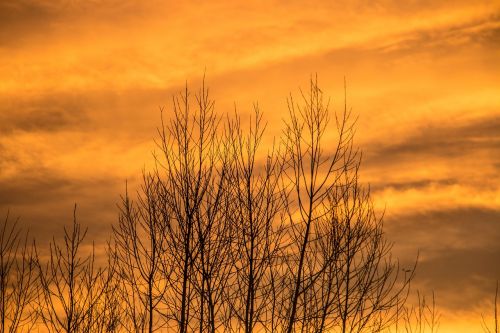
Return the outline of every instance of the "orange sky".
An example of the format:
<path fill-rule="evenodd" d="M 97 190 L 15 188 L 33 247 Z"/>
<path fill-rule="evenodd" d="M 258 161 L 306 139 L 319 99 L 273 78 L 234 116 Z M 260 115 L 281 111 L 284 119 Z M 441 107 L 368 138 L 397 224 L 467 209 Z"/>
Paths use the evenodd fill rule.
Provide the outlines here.
<path fill-rule="evenodd" d="M 117 215 L 116 205 L 127 178 L 132 184 L 140 178 L 140 171 L 151 159 L 152 141 L 159 118 L 158 106 L 170 107 L 171 97 L 186 81 L 195 90 L 204 72 L 220 113 L 231 112 L 235 101 L 239 110 L 245 114 L 257 100 L 269 125 L 269 135 L 277 134 L 286 111 L 286 96 L 307 85 L 311 74 L 318 73 L 321 88 L 332 97 L 333 108 L 340 110 L 343 103 L 343 81 L 346 76 L 348 103 L 359 117 L 356 141 L 364 153 L 363 179 L 371 184 L 376 205 L 385 210 L 387 233 L 396 242 L 395 251 L 406 261 L 420 249 L 420 263 L 415 284 L 425 292 L 436 291 L 437 303 L 444 315 L 441 332 L 480 332 L 480 314 L 493 296 L 496 279 L 500 279 L 500 52 L 500 1 L 308 1 L 248 1 L 242 4 L 232 1 L 188 2 L 172 1 L 92 0 L 19 0 L 0 2 L 0 209 L 21 217 L 43 244 L 48 235 L 60 232 L 60 226 L 70 220 L 73 202 L 78 202 L 81 221 L 91 226 L 90 236 L 102 240 Z"/>

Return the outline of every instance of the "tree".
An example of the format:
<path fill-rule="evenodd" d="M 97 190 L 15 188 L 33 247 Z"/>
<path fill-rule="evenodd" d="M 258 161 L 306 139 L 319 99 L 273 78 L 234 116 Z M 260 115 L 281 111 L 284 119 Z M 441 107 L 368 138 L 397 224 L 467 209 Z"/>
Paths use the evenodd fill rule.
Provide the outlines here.
<path fill-rule="evenodd" d="M 41 288 L 38 299 L 38 314 L 45 328 L 50 332 L 78 333 L 83 332 L 96 332 L 103 322 L 101 317 L 107 311 L 96 311 L 102 303 L 107 292 L 112 273 L 109 268 L 96 268 L 95 263 L 94 245 L 89 254 L 85 256 L 79 254 L 88 229 L 82 230 L 76 218 L 76 206 L 75 204 L 71 229 L 64 228 L 64 235 L 62 244 L 53 238 L 49 246 L 49 259 L 44 263 L 40 260 L 40 256 L 36 253 L 40 287 Z"/>
<path fill-rule="evenodd" d="M 76 220 L 76 204 L 71 227 L 65 227 L 63 240 L 50 242 L 47 256 L 38 255 L 35 244 L 28 243 L 28 234 L 7 216 L 0 228 L 0 333 L 32 331 L 38 320 L 50 332 L 150 332 L 173 330 L 180 332 L 324 332 L 356 333 L 389 331 L 402 320 L 405 332 L 437 332 L 440 316 L 435 307 L 434 293 L 430 303 L 417 292 L 418 305 L 414 307 L 405 305 L 416 268 L 401 269 L 384 234 L 383 214 L 379 215 L 373 205 L 369 186 L 363 184 L 360 177 L 361 155 L 354 145 L 355 123 L 345 101 L 342 112 L 332 114 L 315 77 L 298 101 L 292 95 L 288 100 L 289 117 L 285 122 L 281 140 L 262 150 L 266 126 L 259 108 L 256 104 L 246 129 L 238 113 L 226 119 L 216 114 L 215 105 L 204 83 L 193 99 L 187 88 L 173 98 L 173 109 L 167 120 L 163 108 L 156 143 L 160 153 L 154 155 L 156 164 L 152 171 L 143 171 L 142 186 L 133 200 L 127 188 L 120 204 L 118 222 L 113 227 L 113 238 L 108 244 L 106 266 L 98 266 L 94 246 L 85 242 L 87 231 Z M 483 317 L 484 331 L 498 333 L 497 312 L 498 282 L 494 302 L 494 327 L 490 328 Z"/>
<path fill-rule="evenodd" d="M 494 309 L 493 313 L 494 321 L 493 326 L 491 329 L 487 324 L 485 319 L 483 315 L 482 317 L 482 322 L 483 330 L 487 333 L 497 333 L 499 332 L 498 319 L 498 310 L 497 306 L 498 296 L 498 280 L 496 284 L 496 285 L 494 301 Z"/>
<path fill-rule="evenodd" d="M 419 291 L 417 291 L 417 306 L 406 306 L 402 307 L 402 316 L 404 327 L 406 333 L 421 333 L 430 331 L 430 333 L 436 333 L 439 327 L 440 315 L 437 311 L 434 292 L 432 294 L 432 300 L 429 304 L 425 296 L 421 295 Z M 398 326 L 396 326 L 396 333 L 398 332 Z"/>
<path fill-rule="evenodd" d="M 121 281 L 119 277 L 118 268 L 119 262 L 116 257 L 116 248 L 114 248 L 112 242 L 108 242 L 107 257 L 107 264 L 103 274 L 100 277 L 98 285 L 101 289 L 96 292 L 102 292 L 100 299 L 92 309 L 92 320 L 94 324 L 88 332 L 103 333 L 108 333 L 121 332 L 129 327 L 122 312 L 123 292 Z"/>
<path fill-rule="evenodd" d="M 248 132 L 243 131 L 239 114 L 225 122 L 217 114 L 204 83 L 193 101 L 187 88 L 174 97 L 171 117 L 165 121 L 163 110 L 157 143 L 161 154 L 155 154 L 156 168 L 150 173 L 144 173 L 142 190 L 136 205 L 125 195 L 115 236 L 122 280 L 130 296 L 125 302 L 134 332 L 153 331 L 153 326 L 175 329 L 179 332 L 253 331 L 364 332 L 380 331 L 395 321 L 394 309 L 404 303 L 414 269 L 402 276 L 397 262 L 391 258 L 391 244 L 384 239 L 382 218 L 375 213 L 369 192 L 358 179 L 361 157 L 353 142 L 355 125 L 345 105 L 342 115 L 335 115 L 336 132 L 330 131 L 328 104 L 314 78 L 307 94 L 302 93 L 302 103 L 289 99 L 289 117 L 280 143 L 261 157 L 259 148 L 265 129 L 259 109 L 255 107 Z"/>
<path fill-rule="evenodd" d="M 144 173 L 143 178 L 142 195 L 138 195 L 140 201 L 136 205 L 130 198 L 127 191 L 122 200 L 118 224 L 113 230 L 116 247 L 114 253 L 119 269 L 117 269 L 122 295 L 121 302 L 124 306 L 126 321 L 125 329 L 129 332 L 153 332 L 165 325 L 165 320 L 158 309 L 163 301 L 163 297 L 169 285 L 169 273 L 168 259 L 166 255 L 165 221 L 160 221 L 164 218 L 169 218 L 169 214 L 164 214 L 158 196 L 158 183 L 153 175 Z"/>
<path fill-rule="evenodd" d="M 304 105 L 297 104 L 291 95 L 288 101 L 289 119 L 284 132 L 288 166 L 285 170 L 285 174 L 292 187 L 291 197 L 293 201 L 288 202 L 287 209 L 289 220 L 289 229 L 290 243 L 289 258 L 286 263 L 291 287 L 288 297 L 289 308 L 286 309 L 286 320 L 284 326 L 287 333 L 295 332 L 297 325 L 308 327 L 309 317 L 315 314 L 308 314 L 309 305 L 308 293 L 313 284 L 326 269 L 326 263 L 317 262 L 311 246 L 322 237 L 314 234 L 315 228 L 330 211 L 330 207 L 326 206 L 328 197 L 335 188 L 340 177 L 344 171 L 352 169 L 355 164 L 356 153 L 352 149 L 352 133 L 345 116 L 338 124 L 338 139 L 332 152 L 325 152 L 322 138 L 327 128 L 329 118 L 328 105 L 323 102 L 322 95 L 316 81 L 311 80 L 309 94 L 302 94 Z"/>
<path fill-rule="evenodd" d="M 36 299 L 38 290 L 36 282 L 37 278 L 37 273 L 35 265 L 33 248 L 28 242 L 28 232 L 23 232 L 18 224 L 18 219 L 13 222 L 9 221 L 9 214 L 8 212 L 0 228 L 0 333 L 7 333 L 22 332 L 26 329 L 27 333 L 31 330 L 36 319 L 36 314 L 31 307 L 33 306 L 32 302 Z"/>
<path fill-rule="evenodd" d="M 289 281 L 285 284 L 291 286 L 284 296 L 285 331 L 289 333 L 300 330 L 322 332 L 328 328 L 334 328 L 343 333 L 350 332 L 379 331 L 394 319 L 388 312 L 396 306 L 409 287 L 412 273 L 398 285 L 400 267 L 390 257 L 391 246 L 384 239 L 381 219 L 376 217 L 370 198 L 369 191 L 363 189 L 359 182 L 360 155 L 353 145 L 354 123 L 350 119 L 350 114 L 345 103 L 343 113 L 339 116 L 335 115 L 336 141 L 327 150 L 324 137 L 329 127 L 329 102 L 325 102 L 316 79 L 311 79 L 308 94 L 302 93 L 302 106 L 290 97 L 288 103 L 290 118 L 286 125 L 285 133 L 286 160 L 288 164 L 284 171 L 292 189 L 287 205 L 289 228 L 286 268 Z"/>
<path fill-rule="evenodd" d="M 214 101 L 209 98 L 208 89 L 203 86 L 195 97 L 195 107 L 191 105 L 192 101 L 188 89 L 174 97 L 172 118 L 166 123 L 162 120 L 157 143 L 162 155 L 156 156 L 157 166 L 155 171 L 159 186 L 158 196 L 161 203 L 167 249 L 169 256 L 168 261 L 173 263 L 170 275 L 170 286 L 165 295 L 167 318 L 174 323 L 180 333 L 197 330 L 214 332 L 220 324 L 223 311 L 223 293 L 228 277 L 230 267 L 229 224 L 225 223 L 229 208 L 228 171 L 230 161 L 219 130 L 220 118 L 214 112 Z"/>
<path fill-rule="evenodd" d="M 259 161 L 260 156 L 258 154 L 265 128 L 262 124 L 262 114 L 256 105 L 250 121 L 248 133 L 243 132 L 240 119 L 237 114 L 234 121 L 229 123 L 229 136 L 226 141 L 230 143 L 233 164 L 230 190 L 232 199 L 230 203 L 232 213 L 227 217 L 232 225 L 231 259 L 234 273 L 226 297 L 230 307 L 226 330 L 249 332 L 258 331 L 275 331 L 278 327 L 276 297 L 281 289 L 277 272 L 282 258 L 282 246 L 284 234 L 284 209 L 286 198 L 285 187 L 282 183 L 283 164 L 278 151 L 270 147 L 263 161 Z"/>

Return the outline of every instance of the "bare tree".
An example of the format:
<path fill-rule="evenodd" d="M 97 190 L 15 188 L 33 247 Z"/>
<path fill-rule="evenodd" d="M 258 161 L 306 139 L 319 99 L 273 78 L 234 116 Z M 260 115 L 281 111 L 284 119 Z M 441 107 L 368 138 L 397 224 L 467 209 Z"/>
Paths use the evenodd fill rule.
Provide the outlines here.
<path fill-rule="evenodd" d="M 122 313 L 123 309 L 122 305 L 123 299 L 123 291 L 120 277 L 118 267 L 120 263 L 117 259 L 116 254 L 116 245 L 109 241 L 107 252 L 107 263 L 105 272 L 100 277 L 99 286 L 104 288 L 101 296 L 95 307 L 93 307 L 93 318 L 94 324 L 89 331 L 89 333 L 108 333 L 121 332 L 128 327 L 128 323 L 125 320 L 126 316 Z"/>
<path fill-rule="evenodd" d="M 113 227 L 114 237 L 116 245 L 114 253 L 118 266 L 117 273 L 121 280 L 122 302 L 124 306 L 126 321 L 125 328 L 130 332 L 153 332 L 165 325 L 165 317 L 158 311 L 169 283 L 169 271 L 168 260 L 165 256 L 166 245 L 165 230 L 166 223 L 162 219 L 169 218 L 169 214 L 165 214 L 158 198 L 159 191 L 157 182 L 154 175 L 143 173 L 143 180 L 142 191 L 139 195 L 138 205 L 129 198 L 128 190 L 122 200 L 118 225 Z"/>
<path fill-rule="evenodd" d="M 398 316 L 399 321 L 395 323 L 395 333 L 399 332 L 400 321 L 405 333 L 423 333 L 425 332 L 436 333 L 439 328 L 441 315 L 438 311 L 436 305 L 434 291 L 432 294 L 432 298 L 430 302 L 428 302 L 426 297 L 417 290 L 416 297 L 416 305 L 410 305 L 400 304 Z"/>
<path fill-rule="evenodd" d="M 392 244 L 388 243 L 384 236 L 382 220 L 376 217 L 369 195 L 369 191 L 362 189 L 358 182 L 358 176 L 355 175 L 349 189 L 336 197 L 341 199 L 333 203 L 335 215 L 331 217 L 335 224 L 339 226 L 336 232 L 341 249 L 339 258 L 334 261 L 337 273 L 334 279 L 336 288 L 341 326 L 341 332 L 359 332 L 370 331 L 377 332 L 393 324 L 396 320 L 394 310 L 406 301 L 415 270 L 415 266 L 407 269 L 403 275 L 398 262 L 392 259 L 391 254 Z"/>
<path fill-rule="evenodd" d="M 287 209 L 289 218 L 289 241 L 287 268 L 290 281 L 286 284 L 292 286 L 285 298 L 290 306 L 285 309 L 285 330 L 289 333 L 300 330 L 321 332 L 328 328 L 335 328 L 342 332 L 379 331 L 394 320 L 389 311 L 395 307 L 408 289 L 412 274 L 398 284 L 400 279 L 398 263 L 390 258 L 391 245 L 384 240 L 382 221 L 376 217 L 370 198 L 369 191 L 364 190 L 359 182 L 360 153 L 353 146 L 354 124 L 350 119 L 350 114 L 345 103 L 343 113 L 335 118 L 337 140 L 326 149 L 324 136 L 329 134 L 329 102 L 325 102 L 316 79 L 312 79 L 308 94 L 302 93 L 303 105 L 296 103 L 292 96 L 289 100 L 290 117 L 285 131 L 288 167 L 284 171 L 292 185 L 292 200 L 288 201 Z"/>
<path fill-rule="evenodd" d="M 243 132 L 240 119 L 237 114 L 234 121 L 228 125 L 230 135 L 226 141 L 230 143 L 234 164 L 231 177 L 231 191 L 233 199 L 230 203 L 232 213 L 229 217 L 232 223 L 232 262 L 234 269 L 232 284 L 228 289 L 229 319 L 225 328 L 230 330 L 247 332 L 260 331 L 273 331 L 277 329 L 277 308 L 276 299 L 280 286 L 277 272 L 280 263 L 284 228 L 283 224 L 284 216 L 283 211 L 286 192 L 282 183 L 282 161 L 272 146 L 262 162 L 258 153 L 265 127 L 262 123 L 262 114 L 256 105 L 250 123 L 248 133 Z"/>
<path fill-rule="evenodd" d="M 199 332 L 215 332 L 222 323 L 222 317 L 224 310 L 223 294 L 226 289 L 229 276 L 232 266 L 230 262 L 231 246 L 231 224 L 227 222 L 231 207 L 231 194 L 228 186 L 227 169 L 230 162 L 226 153 L 222 152 L 221 159 L 217 164 L 222 164 L 217 169 L 217 175 L 210 180 L 206 189 L 205 199 L 201 203 L 195 217 L 195 228 L 198 244 L 198 252 L 194 261 L 193 286 L 199 296 Z"/>
<path fill-rule="evenodd" d="M 18 219 L 13 222 L 9 221 L 9 214 L 8 212 L 0 228 L 0 333 L 10 333 L 27 331 L 28 332 L 33 328 L 36 318 L 36 313 L 31 309 L 32 303 L 36 298 L 38 290 L 36 282 L 37 276 L 37 271 L 34 262 L 34 251 L 32 246 L 28 242 L 28 232 L 23 233 L 18 224 Z"/>
<path fill-rule="evenodd" d="M 226 121 L 215 113 L 215 105 L 204 82 L 199 92 L 192 97 L 187 88 L 173 98 L 173 109 L 167 120 L 162 108 L 156 144 L 160 152 L 154 155 L 156 164 L 152 171 L 143 173 L 142 186 L 133 200 L 126 189 L 119 207 L 119 217 L 108 246 L 106 267 L 98 266 L 94 246 L 85 242 L 87 231 L 77 222 L 75 205 L 72 226 L 65 229 L 62 242 L 52 238 L 47 255 L 38 254 L 16 222 L 10 223 L 8 214 L 0 230 L 0 333 L 31 331 L 38 319 L 48 332 L 87 333 L 121 332 L 140 333 L 174 330 L 180 333 L 195 332 L 339 332 L 344 333 L 381 332 L 402 321 L 406 333 L 437 332 L 440 316 L 436 309 L 434 294 L 430 303 L 417 292 L 418 306 L 405 306 L 416 266 L 403 270 L 392 256 L 392 244 L 385 239 L 382 215 L 378 215 L 372 202 L 369 187 L 362 184 L 360 177 L 361 154 L 354 145 L 355 123 L 345 101 L 342 112 L 331 117 L 328 105 L 315 77 L 298 101 L 291 96 L 288 100 L 289 117 L 285 122 L 282 141 L 261 152 L 265 129 L 262 114 L 256 104 L 246 132 L 238 114 Z M 494 329 L 490 329 L 483 318 L 484 331 L 498 333 L 497 310 L 498 286 L 497 281 L 494 314 Z"/>
<path fill-rule="evenodd" d="M 172 118 L 166 123 L 162 120 L 157 144 L 162 154 L 157 160 L 156 173 L 161 187 L 160 198 L 164 213 L 169 215 L 165 228 L 165 235 L 171 262 L 174 263 L 170 277 L 171 285 L 165 296 L 169 320 L 174 322 L 179 332 L 184 333 L 188 331 L 215 331 L 220 324 L 222 313 L 222 295 L 229 271 L 228 260 L 228 225 L 224 218 L 228 209 L 227 170 L 230 162 L 221 142 L 221 136 L 219 130 L 220 119 L 214 112 L 214 101 L 209 98 L 208 89 L 203 85 L 196 97 L 196 104 L 193 109 L 187 86 L 184 92 L 174 97 Z"/>
<path fill-rule="evenodd" d="M 152 173 L 144 173 L 143 188 L 136 205 L 126 195 L 122 203 L 119 224 L 115 229 L 116 255 L 121 267 L 120 279 L 131 332 L 153 331 L 158 328 L 174 329 L 182 333 L 190 331 L 303 331 L 378 332 L 395 321 L 394 309 L 404 303 L 414 268 L 402 278 L 397 261 L 391 259 L 391 245 L 384 238 L 382 219 L 375 214 L 369 191 L 359 181 L 360 154 L 353 145 L 354 125 L 346 106 L 341 116 L 335 116 L 335 131 L 329 131 L 329 109 L 316 80 L 311 80 L 309 93 L 302 93 L 303 104 L 289 98 L 290 119 L 286 123 L 283 141 L 262 159 L 258 153 L 265 127 L 256 105 L 248 133 L 243 132 L 239 115 L 225 123 L 217 115 L 204 83 L 193 101 L 187 88 L 173 99 L 173 112 L 166 122 L 162 108 L 162 122 L 156 143 L 162 154 L 155 155 L 156 167 Z"/>
<path fill-rule="evenodd" d="M 43 325 L 50 332 L 64 332 L 68 333 L 87 332 L 94 332 L 99 322 L 95 310 L 99 305 L 107 291 L 108 281 L 103 278 L 107 269 L 95 267 L 95 255 L 93 243 L 88 255 L 82 256 L 80 253 L 87 231 L 81 229 L 81 225 L 76 221 L 76 206 L 75 204 L 71 229 L 64 228 L 64 235 L 62 244 L 53 239 L 49 247 L 49 258 L 44 264 L 37 253 L 37 264 L 39 272 L 39 281 L 41 289 L 38 300 L 39 309 L 38 313 Z"/>
<path fill-rule="evenodd" d="M 483 315 L 482 318 L 482 322 L 483 330 L 487 333 L 497 333 L 499 332 L 498 321 L 498 310 L 497 306 L 498 296 L 498 289 L 499 284 L 497 280 L 496 287 L 494 301 L 494 309 L 493 313 L 494 321 L 493 328 L 490 328 L 485 319 Z"/>
<path fill-rule="evenodd" d="M 333 145 L 333 150 L 325 151 L 324 143 L 322 139 L 328 127 L 329 118 L 328 103 L 324 103 L 322 94 L 315 80 L 311 80 L 308 94 L 302 94 L 304 105 L 297 104 L 291 96 L 288 101 L 290 119 L 286 124 L 284 145 L 286 144 L 288 168 L 284 169 L 288 180 L 292 185 L 292 200 L 288 205 L 290 247 L 288 253 L 287 267 L 290 280 L 288 284 L 292 286 L 287 301 L 290 305 L 286 310 L 285 332 L 290 333 L 303 328 L 295 325 L 307 326 L 308 290 L 326 268 L 325 264 L 316 263 L 316 254 L 311 248 L 311 244 L 321 237 L 313 234 L 315 226 L 330 211 L 326 205 L 328 197 L 334 189 L 344 171 L 355 167 L 357 154 L 352 147 L 352 128 L 348 123 L 347 114 L 337 120 L 338 140 Z M 303 312 L 299 313 L 300 308 Z"/>

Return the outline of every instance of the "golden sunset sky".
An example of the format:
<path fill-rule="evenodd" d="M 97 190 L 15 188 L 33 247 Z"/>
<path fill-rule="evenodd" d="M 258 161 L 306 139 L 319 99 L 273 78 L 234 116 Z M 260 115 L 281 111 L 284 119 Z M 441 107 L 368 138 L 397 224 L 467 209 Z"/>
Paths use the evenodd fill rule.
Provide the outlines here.
<path fill-rule="evenodd" d="M 117 204 L 128 180 L 130 189 L 139 184 L 142 169 L 150 164 L 155 129 L 159 124 L 159 107 L 171 108 L 171 97 L 187 83 L 195 92 L 204 74 L 219 113 L 233 112 L 234 104 L 242 114 L 252 111 L 253 102 L 258 102 L 268 126 L 268 136 L 278 135 L 287 112 L 286 97 L 307 87 L 309 78 L 317 73 L 321 88 L 331 99 L 332 110 L 342 111 L 344 100 L 344 76 L 347 82 L 347 103 L 358 117 L 356 143 L 363 151 L 362 180 L 370 184 L 376 206 L 383 213 L 388 237 L 395 242 L 394 250 L 404 263 L 421 254 L 414 287 L 429 295 L 434 290 L 438 307 L 443 314 L 440 332 L 481 332 L 481 314 L 490 315 L 496 280 L 500 278 L 500 1 L 362 1 L 209 1 L 69 0 L 0 0 L 0 212 L 20 216 L 23 225 L 29 226 L 40 247 L 47 245 L 52 234 L 60 235 L 62 225 L 71 221 L 73 204 L 77 202 L 79 220 L 90 227 L 89 237 L 104 243 L 117 216 Z"/>

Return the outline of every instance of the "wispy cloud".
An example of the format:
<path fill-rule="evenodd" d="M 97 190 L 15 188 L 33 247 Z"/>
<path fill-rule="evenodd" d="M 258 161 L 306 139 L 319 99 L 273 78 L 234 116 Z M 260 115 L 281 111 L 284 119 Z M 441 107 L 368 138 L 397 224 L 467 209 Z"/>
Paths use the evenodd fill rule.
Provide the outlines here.
<path fill-rule="evenodd" d="M 82 130 L 86 127 L 84 106 L 78 99 L 68 100 L 63 100 L 56 98 L 34 99 L 22 100 L 10 98 L 6 98 L 0 101 L 0 131 L 4 137 L 13 131 L 36 132 L 50 132 L 62 130 L 70 128 Z"/>
<path fill-rule="evenodd" d="M 410 260 L 416 256 L 416 248 L 420 250 L 420 260 L 417 271 L 417 288 L 436 291 L 439 305 L 444 309 L 453 311 L 462 310 L 472 311 L 491 297 L 491 287 L 500 274 L 500 268 L 496 263 L 500 253 L 500 245 L 497 241 L 500 237 L 500 210 L 486 209 L 475 207 L 464 208 L 410 212 L 391 217 L 386 221 L 386 229 L 389 235 L 395 242 L 397 248 L 406 253 L 406 260 Z"/>
<path fill-rule="evenodd" d="M 472 122 L 457 124 L 453 122 L 442 124 L 433 123 L 424 125 L 419 128 L 416 133 L 406 138 L 401 142 L 392 144 L 387 142 L 377 147 L 372 147 L 368 153 L 366 163 L 393 163 L 397 161 L 412 160 L 435 158 L 450 158 L 461 157 L 465 158 L 469 155 L 485 150 L 489 152 L 492 159 L 496 156 L 500 156 L 500 115 L 494 114 L 487 118 L 483 119 L 479 119 Z"/>

